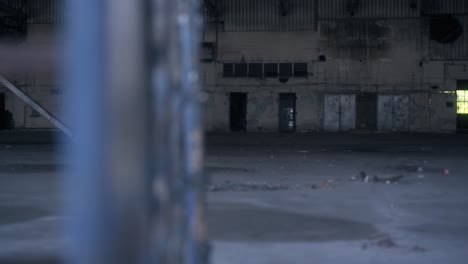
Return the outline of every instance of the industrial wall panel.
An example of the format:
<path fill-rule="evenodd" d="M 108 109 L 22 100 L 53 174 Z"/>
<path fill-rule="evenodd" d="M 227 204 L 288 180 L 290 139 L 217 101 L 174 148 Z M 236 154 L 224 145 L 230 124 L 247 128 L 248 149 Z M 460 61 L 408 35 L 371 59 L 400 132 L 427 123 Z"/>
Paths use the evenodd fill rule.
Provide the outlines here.
<path fill-rule="evenodd" d="M 431 94 L 430 122 L 430 126 L 434 129 L 438 129 L 441 131 L 456 131 L 457 119 L 457 112 L 456 103 L 457 99 L 456 94 Z"/>
<path fill-rule="evenodd" d="M 63 3 L 66 1 L 54 0 L 0 0 L 0 8 L 5 10 L 16 9 L 21 10 L 26 13 L 28 18 L 27 22 L 33 24 L 47 24 L 56 23 L 63 20 L 64 14 L 64 8 Z"/>
<path fill-rule="evenodd" d="M 379 95 L 378 100 L 378 129 L 381 130 L 405 131 L 409 130 L 409 95 Z"/>
<path fill-rule="evenodd" d="M 417 0 L 362 0 L 358 1 L 354 0 L 318 0 L 318 20 L 337 19 L 347 19 L 354 18 L 352 19 L 367 18 L 381 19 L 404 18 L 419 18 L 419 9 Z"/>
<path fill-rule="evenodd" d="M 222 20 L 224 24 L 224 31 L 231 32 L 256 31 L 310 31 L 314 29 L 315 22 L 314 15 L 314 0 L 292 0 L 288 1 L 274 0 L 226 0 L 221 2 L 221 8 Z"/>
<path fill-rule="evenodd" d="M 347 131 L 355 129 L 356 120 L 355 116 L 355 95 L 341 95 L 340 98 L 340 130 L 343 131 Z"/>
<path fill-rule="evenodd" d="M 325 95 L 324 101 L 324 130 L 328 132 L 332 132 L 347 131 L 351 130 L 355 128 L 356 119 L 355 110 L 355 95 Z"/>
<path fill-rule="evenodd" d="M 324 20 L 365 18 L 382 19 L 409 18 L 417 18 L 421 15 L 442 14 L 453 14 L 466 15 L 468 11 L 468 0 L 426 0 L 422 1 L 414 0 L 362 0 L 358 1 L 346 0 L 302 0 L 283 1 L 279 0 L 223 0 L 218 3 L 220 9 L 225 31 L 309 31 L 314 29 L 315 21 L 315 14 L 318 14 L 318 20 Z M 30 16 L 29 23 L 46 24 L 61 22 L 64 16 L 63 1 L 51 0 L 24 0 L 27 4 L 27 11 Z M 20 7 L 23 2 L 17 0 L 0 0 L 0 4 L 4 4 L 15 7 Z"/>
<path fill-rule="evenodd" d="M 11 0 L 0 0 L 0 6 L 3 8 L 8 8 L 6 9 L 12 8 L 17 9 L 22 7 L 24 2 L 25 1 Z"/>
<path fill-rule="evenodd" d="M 427 15 L 448 14 L 464 14 L 468 13 L 468 1 L 464 0 L 425 0 L 421 1 L 422 7 L 421 5 L 421 10 L 423 15 Z"/>
<path fill-rule="evenodd" d="M 327 20 L 319 22 L 319 39 L 322 41 L 327 41 L 329 46 L 352 48 L 353 47 L 361 47 L 365 46 L 371 48 L 373 47 L 380 48 L 384 45 L 384 43 L 393 37 L 393 32 L 389 24 L 384 23 L 380 20 L 370 19 L 357 19 L 353 20 Z"/>
<path fill-rule="evenodd" d="M 378 130 L 392 130 L 393 128 L 393 96 L 391 95 L 379 95 L 378 98 Z"/>
<path fill-rule="evenodd" d="M 409 96 L 405 95 L 398 95 L 393 97 L 393 108 L 394 106 L 393 115 L 393 129 L 397 131 L 408 131 L 409 129 Z"/>
<path fill-rule="evenodd" d="M 16 9 L 20 9 L 26 13 L 27 17 L 27 22 L 31 24 L 48 24 L 57 23 L 63 21 L 64 13 L 64 7 L 63 5 L 65 1 L 55 0 L 0 0 L 0 8 L 5 10 Z"/>
<path fill-rule="evenodd" d="M 29 17 L 28 19 L 28 23 L 33 24 L 52 24 L 59 23 L 63 22 L 64 16 L 64 7 L 63 5 L 65 1 L 49 0 L 27 0 L 27 12 Z"/>
<path fill-rule="evenodd" d="M 325 95 L 324 102 L 324 130 L 328 132 L 338 132 L 340 127 L 340 96 L 338 95 Z"/>

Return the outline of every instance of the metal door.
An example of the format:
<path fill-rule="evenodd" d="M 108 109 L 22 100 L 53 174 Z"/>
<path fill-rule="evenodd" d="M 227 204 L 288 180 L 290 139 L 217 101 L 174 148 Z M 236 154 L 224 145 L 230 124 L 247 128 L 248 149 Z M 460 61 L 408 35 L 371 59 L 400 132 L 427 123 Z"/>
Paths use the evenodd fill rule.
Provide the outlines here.
<path fill-rule="evenodd" d="M 393 128 L 393 96 L 391 95 L 379 95 L 378 100 L 378 129 L 381 130 L 392 130 Z"/>
<path fill-rule="evenodd" d="M 325 95 L 324 106 L 324 130 L 330 132 L 338 132 L 340 128 L 340 95 Z"/>
<path fill-rule="evenodd" d="M 393 114 L 393 129 L 397 131 L 408 131 L 409 129 L 409 119 L 408 121 L 409 113 L 409 96 L 405 95 L 398 95 L 393 97 L 393 109 L 394 107 Z"/>
<path fill-rule="evenodd" d="M 355 95 L 325 95 L 324 106 L 324 130 L 330 132 L 346 131 L 351 130 L 355 128 Z"/>
<path fill-rule="evenodd" d="M 355 129 L 355 125 L 356 121 L 355 116 L 355 95 L 341 95 L 340 98 L 340 131 L 347 131 Z"/>
<path fill-rule="evenodd" d="M 279 131 L 282 132 L 294 132 L 296 127 L 295 119 L 296 111 L 295 100 L 296 102 L 296 97 L 294 93 L 283 93 L 285 94 L 280 94 L 279 99 Z"/>
<path fill-rule="evenodd" d="M 405 95 L 380 95 L 378 98 L 378 126 L 379 130 L 386 130 L 405 131 L 409 130 L 409 96 Z"/>

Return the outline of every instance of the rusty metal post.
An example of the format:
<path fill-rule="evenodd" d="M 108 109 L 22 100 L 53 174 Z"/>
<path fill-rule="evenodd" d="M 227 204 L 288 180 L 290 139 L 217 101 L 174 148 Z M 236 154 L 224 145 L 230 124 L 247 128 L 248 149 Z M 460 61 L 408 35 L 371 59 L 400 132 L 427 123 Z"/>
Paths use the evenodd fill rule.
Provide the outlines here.
<path fill-rule="evenodd" d="M 70 217 L 67 230 L 71 240 L 71 247 L 68 256 L 71 263 L 84 264 L 123 263 L 143 263 L 148 257 L 148 234 L 150 205 L 151 153 L 150 100 L 149 71 L 146 22 L 147 19 L 145 1 L 113 0 L 106 1 L 84 0 L 69 0 L 67 10 L 66 43 L 67 43 L 65 84 L 68 94 L 66 103 L 75 139 L 67 153 L 72 166 L 68 173 L 66 194 L 69 199 L 66 204 Z"/>
<path fill-rule="evenodd" d="M 198 73 L 199 63 L 200 59 L 199 54 L 199 46 L 201 42 L 201 28 L 200 3 L 195 0 L 180 0 L 180 13 L 178 16 L 178 21 L 180 35 L 181 73 L 181 91 L 184 104 L 182 116 L 183 120 L 183 128 L 184 170 L 184 180 L 187 186 L 185 193 L 185 199 L 187 219 L 186 258 L 186 264 L 195 264 L 207 262 L 206 250 L 207 244 L 206 232 L 204 224 L 204 206 L 202 170 L 203 170 L 203 129 L 201 121 L 199 74 Z"/>
<path fill-rule="evenodd" d="M 69 251 L 65 253 L 68 263 L 85 264 L 107 263 L 110 252 L 108 245 L 112 244 L 111 229 L 112 224 L 106 222 L 107 218 L 111 218 L 110 198 L 108 194 L 108 181 L 105 161 L 107 154 L 105 149 L 107 128 L 105 121 L 107 113 L 105 59 L 106 42 L 105 33 L 105 8 L 103 1 L 85 0 L 67 0 L 66 5 L 66 22 L 64 35 L 66 44 L 66 51 L 64 55 L 65 111 L 66 119 L 70 121 L 70 127 L 74 132 L 74 142 L 67 146 L 65 154 L 70 163 L 70 167 L 66 172 L 66 180 L 64 184 L 65 210 L 69 218 L 64 230 L 69 242 Z"/>
<path fill-rule="evenodd" d="M 203 146 L 199 101 L 198 71 L 200 32 L 199 2 L 194 0 L 149 0 L 145 1 L 123 0 L 68 0 L 68 17 L 66 82 L 69 92 L 67 101 L 69 117 L 76 132 L 75 141 L 68 150 L 68 157 L 72 164 L 67 183 L 68 210 L 71 220 L 67 226 L 67 231 L 71 236 L 71 249 L 68 255 L 71 262 L 79 264 L 112 263 L 207 263 L 207 241 L 204 220 L 204 202 L 202 180 Z"/>
<path fill-rule="evenodd" d="M 156 143 L 156 151 L 158 157 L 154 183 L 155 194 L 160 205 L 161 215 L 155 219 L 157 241 L 166 245 L 166 250 L 159 249 L 158 260 L 162 263 L 204 263 L 208 261 L 207 241 L 204 220 L 204 202 L 202 180 L 203 142 L 199 103 L 199 85 L 198 81 L 199 45 L 201 38 L 201 18 L 199 12 L 200 5 L 199 1 L 185 0 L 168 1 L 164 0 L 154 0 L 154 10 L 153 31 L 156 60 L 153 70 L 153 80 L 155 122 L 160 127 L 155 127 Z"/>

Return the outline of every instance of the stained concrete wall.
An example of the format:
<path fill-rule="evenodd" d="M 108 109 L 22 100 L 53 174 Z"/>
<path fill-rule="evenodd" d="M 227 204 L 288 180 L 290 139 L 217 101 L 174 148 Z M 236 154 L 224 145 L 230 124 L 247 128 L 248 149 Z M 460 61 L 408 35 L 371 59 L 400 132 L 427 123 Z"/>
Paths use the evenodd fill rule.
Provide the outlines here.
<path fill-rule="evenodd" d="M 208 109 L 217 109 L 216 105 L 225 104 L 222 110 L 207 114 L 206 130 L 228 131 L 229 92 L 248 92 L 247 131 L 278 131 L 278 94 L 284 92 L 296 93 L 297 97 L 296 127 L 298 132 L 323 130 L 323 100 L 325 93 L 354 94 L 362 92 L 370 92 L 380 94 L 409 96 L 409 131 L 422 132 L 452 132 L 456 130 L 456 107 L 448 107 L 448 102 L 456 103 L 456 97 L 445 92 L 456 90 L 457 80 L 468 79 L 468 61 L 431 61 L 428 47 L 430 41 L 427 30 L 427 21 L 420 19 L 401 19 L 375 20 L 341 20 L 321 21 L 317 31 L 301 32 L 219 32 L 217 59 L 214 63 L 203 63 L 204 88 L 209 91 Z M 306 78 L 290 78 L 288 82 L 282 84 L 278 79 L 230 78 L 222 77 L 222 64 L 238 62 L 307 62 L 310 75 Z M 209 29 L 205 36 L 205 41 L 215 41 L 215 35 Z M 324 55 L 327 61 L 319 61 L 319 55 Z"/>
<path fill-rule="evenodd" d="M 333 20 L 319 21 L 318 31 L 290 32 L 219 32 L 217 59 L 214 63 L 202 63 L 200 75 L 205 96 L 205 126 L 207 131 L 229 131 L 229 92 L 248 92 L 247 115 L 247 131 L 278 131 L 278 107 L 279 93 L 296 93 L 296 128 L 297 132 L 322 131 L 324 126 L 324 95 L 329 94 L 353 94 L 364 92 L 393 95 L 409 95 L 410 99 L 409 130 L 423 132 L 453 132 L 456 128 L 456 107 L 448 107 L 447 101 L 456 105 L 456 97 L 450 94 L 440 92 L 456 90 L 457 80 L 468 79 L 468 61 L 431 61 L 426 21 L 419 19 L 401 19 L 379 20 L 374 19 L 355 22 L 347 20 Z M 284 84 L 277 79 L 231 78 L 222 78 L 222 63 L 227 62 L 242 62 L 307 62 L 310 75 L 305 78 L 291 78 Z M 18 86 L 53 113 L 59 115 L 61 91 L 55 77 L 45 74 L 27 73 L 8 77 Z M 6 109 L 13 113 L 16 128 L 52 128 L 51 124 L 43 118 L 32 115 L 31 110 L 14 95 L 0 87 L 6 96 Z M 54 25 L 29 25 L 28 38 L 22 45 L 45 47 L 52 47 L 56 45 Z M 212 27 L 208 27 L 204 41 L 215 41 L 215 35 Z M 319 55 L 324 55 L 327 61 L 319 61 Z"/>
<path fill-rule="evenodd" d="M 61 104 L 61 96 L 62 92 L 57 83 L 57 78 L 48 70 L 42 68 L 51 68 L 52 65 L 38 65 L 38 72 L 28 69 L 28 71 L 12 74 L 7 74 L 6 78 L 54 115 L 60 116 Z M 19 129 L 32 129 L 41 128 L 48 129 L 54 127 L 48 120 L 34 112 L 32 108 L 27 105 L 18 97 L 1 85 L 0 92 L 5 94 L 5 106 L 6 110 L 12 113 L 14 124 L 14 128 Z M 28 48 L 33 48 L 39 52 L 42 49 L 47 50 L 56 49 L 57 45 L 56 32 L 55 34 L 56 27 L 52 25 L 46 24 L 41 25 L 37 24 L 30 24 L 28 27 L 28 34 L 26 40 L 18 45 L 20 47 Z"/>

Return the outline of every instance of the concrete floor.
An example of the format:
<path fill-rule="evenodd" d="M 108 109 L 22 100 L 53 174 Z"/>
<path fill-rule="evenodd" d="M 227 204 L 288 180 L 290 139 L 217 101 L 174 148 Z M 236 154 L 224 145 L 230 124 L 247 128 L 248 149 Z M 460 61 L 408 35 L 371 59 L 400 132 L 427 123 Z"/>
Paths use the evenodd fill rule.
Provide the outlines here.
<path fill-rule="evenodd" d="M 465 263 L 468 256 L 468 135 L 384 134 L 306 134 L 302 135 L 246 134 L 240 133 L 228 135 L 210 135 L 208 139 L 206 168 L 210 176 L 208 198 L 210 235 L 213 240 L 212 261 L 217 264 L 240 263 L 373 263 Z M 0 146 L 0 257 L 31 256 L 53 256 L 65 246 L 58 232 L 65 218 L 60 213 L 59 176 L 57 172 L 56 147 L 49 144 L 36 145 L 32 139 L 27 145 L 10 144 L 5 139 Z M 403 175 L 403 179 L 393 184 L 360 181 L 360 172 L 381 178 Z"/>

